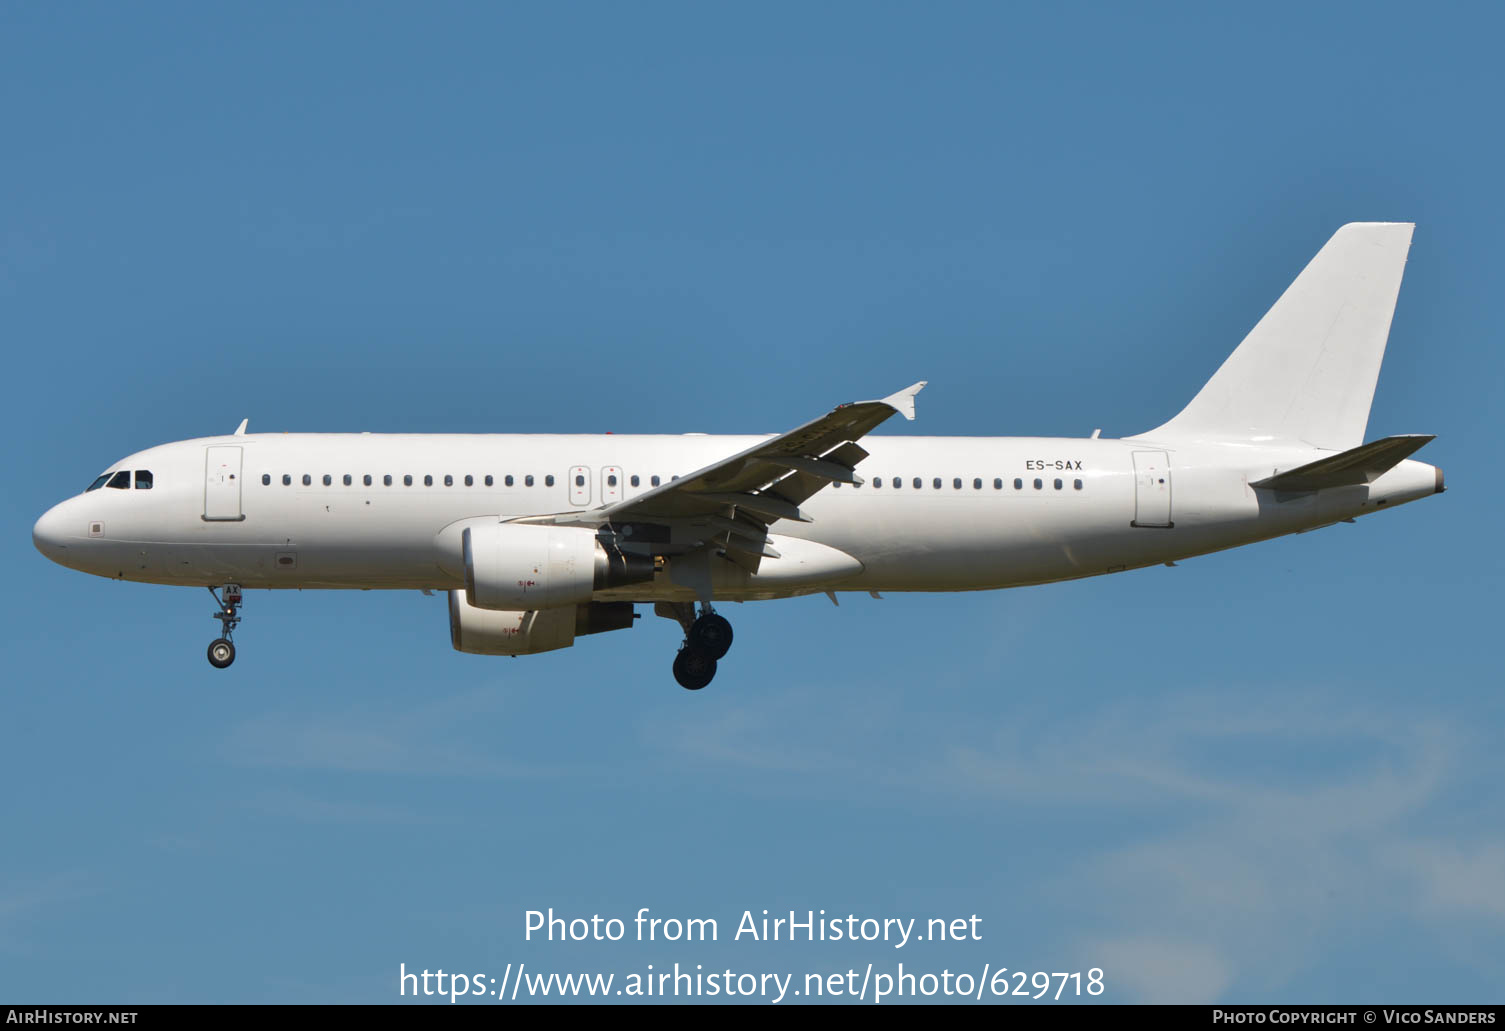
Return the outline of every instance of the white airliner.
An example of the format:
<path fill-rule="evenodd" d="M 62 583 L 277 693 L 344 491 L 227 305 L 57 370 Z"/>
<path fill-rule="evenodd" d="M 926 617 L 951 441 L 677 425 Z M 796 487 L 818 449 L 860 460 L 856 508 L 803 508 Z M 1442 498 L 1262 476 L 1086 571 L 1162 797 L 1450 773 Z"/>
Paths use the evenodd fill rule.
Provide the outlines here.
<path fill-rule="evenodd" d="M 730 625 L 712 604 L 844 591 L 964 591 L 1038 584 L 1164 563 L 1343 521 L 1443 491 L 1442 471 L 1408 457 L 1433 438 L 1420 434 L 1362 442 L 1414 226 L 1404 223 L 1353 223 L 1337 232 L 1182 412 L 1158 428 L 1122 439 L 867 436 L 895 412 L 911 420 L 921 382 L 881 400 L 852 403 L 779 436 L 247 434 L 245 421 L 234 434 L 165 444 L 126 457 L 37 520 L 32 539 L 44 556 L 67 567 L 115 579 L 206 587 L 215 595 L 223 635 L 208 647 L 213 666 L 230 666 L 243 588 L 419 589 L 448 591 L 451 641 L 459 652 L 517 656 L 568 647 L 581 635 L 630 628 L 639 602 L 680 623 L 686 635 L 672 667 L 678 683 L 694 691 L 708 685 L 733 639 Z"/>

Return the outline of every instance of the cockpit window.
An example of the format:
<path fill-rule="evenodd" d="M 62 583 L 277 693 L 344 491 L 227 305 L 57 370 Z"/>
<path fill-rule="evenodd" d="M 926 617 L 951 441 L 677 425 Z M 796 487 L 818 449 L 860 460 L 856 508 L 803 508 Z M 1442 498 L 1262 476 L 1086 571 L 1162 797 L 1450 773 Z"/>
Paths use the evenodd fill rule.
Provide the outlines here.
<path fill-rule="evenodd" d="M 85 492 L 93 491 L 101 488 L 106 482 L 112 474 L 108 472 L 101 475 L 87 488 Z"/>
<path fill-rule="evenodd" d="M 140 490 L 147 490 L 152 488 L 153 484 L 153 477 L 151 472 L 146 470 L 135 470 L 135 489 Z"/>
<path fill-rule="evenodd" d="M 122 470 L 115 473 L 106 484 L 107 487 L 118 489 L 129 489 L 130 485 L 130 472 L 127 470 Z"/>

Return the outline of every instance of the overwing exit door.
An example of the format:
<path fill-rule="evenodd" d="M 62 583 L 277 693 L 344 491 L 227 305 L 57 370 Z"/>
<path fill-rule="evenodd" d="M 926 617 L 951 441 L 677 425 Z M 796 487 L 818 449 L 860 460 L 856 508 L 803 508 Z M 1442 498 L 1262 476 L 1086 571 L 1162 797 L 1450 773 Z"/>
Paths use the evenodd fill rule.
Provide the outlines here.
<path fill-rule="evenodd" d="M 1163 451 L 1134 451 L 1133 456 L 1135 471 L 1135 516 L 1131 524 L 1136 527 L 1159 528 L 1172 528 L 1172 495 L 1171 474 L 1167 453 Z"/>
<path fill-rule="evenodd" d="M 602 469 L 601 499 L 603 504 L 614 504 L 622 499 L 622 472 L 619 467 L 607 466 Z"/>
<path fill-rule="evenodd" d="M 590 468 L 582 466 L 570 467 L 569 474 L 569 492 L 571 504 L 583 506 L 589 504 L 591 499 Z"/>
<path fill-rule="evenodd" d="M 206 448 L 206 474 L 203 519 L 207 521 L 238 521 L 244 519 L 241 507 L 241 482 L 242 448 L 238 446 L 211 446 Z"/>

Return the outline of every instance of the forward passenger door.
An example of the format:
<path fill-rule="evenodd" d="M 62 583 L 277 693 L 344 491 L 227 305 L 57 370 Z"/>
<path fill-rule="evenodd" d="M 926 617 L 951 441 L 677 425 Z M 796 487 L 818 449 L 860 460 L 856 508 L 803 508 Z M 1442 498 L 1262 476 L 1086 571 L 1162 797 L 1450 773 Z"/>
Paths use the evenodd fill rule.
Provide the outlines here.
<path fill-rule="evenodd" d="M 206 450 L 206 472 L 203 520 L 208 521 L 238 521 L 244 518 L 241 506 L 241 484 L 242 448 L 238 446 L 208 446 Z"/>

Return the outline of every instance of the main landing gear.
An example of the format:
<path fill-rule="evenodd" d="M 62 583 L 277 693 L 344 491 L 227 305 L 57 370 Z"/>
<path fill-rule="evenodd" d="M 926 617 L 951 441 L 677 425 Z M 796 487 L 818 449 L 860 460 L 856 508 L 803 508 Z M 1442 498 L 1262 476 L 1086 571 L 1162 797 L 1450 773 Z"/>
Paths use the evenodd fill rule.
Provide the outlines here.
<path fill-rule="evenodd" d="M 671 616 L 679 621 L 685 630 L 685 639 L 673 663 L 673 674 L 678 684 L 689 690 L 699 690 L 707 686 L 716 674 L 718 660 L 725 656 L 732 644 L 733 634 L 730 622 L 712 610 L 710 604 L 702 604 L 699 616 L 695 615 L 694 606 L 689 603 L 674 603 L 663 607 L 671 611 L 660 610 L 660 614 Z"/>
<path fill-rule="evenodd" d="M 212 615 L 222 623 L 222 636 L 212 642 L 208 647 L 207 654 L 209 663 L 220 670 L 233 664 L 236 653 L 232 638 L 234 628 L 242 620 L 237 611 L 242 603 L 242 588 L 236 584 L 225 584 L 223 588 L 223 599 L 213 586 L 208 588 L 219 606 L 219 610 Z"/>

